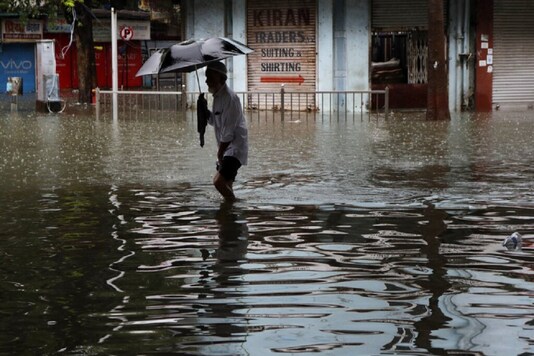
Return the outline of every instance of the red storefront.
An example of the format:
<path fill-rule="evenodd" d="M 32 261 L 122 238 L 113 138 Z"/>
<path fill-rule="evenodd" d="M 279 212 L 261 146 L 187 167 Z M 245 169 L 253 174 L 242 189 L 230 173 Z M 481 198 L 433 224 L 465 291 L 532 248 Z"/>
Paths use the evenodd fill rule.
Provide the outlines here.
<path fill-rule="evenodd" d="M 119 88 L 136 88 L 142 86 L 142 77 L 135 77 L 135 75 L 143 63 L 141 51 L 141 41 L 126 41 L 118 40 L 118 82 Z M 95 43 L 95 57 L 97 77 L 97 86 L 100 88 L 111 88 L 112 84 L 112 72 L 111 43 Z"/>
<path fill-rule="evenodd" d="M 128 40 L 121 39 L 118 34 L 118 81 L 121 89 L 142 87 L 142 78 L 134 76 L 143 63 L 141 48 L 142 41 L 150 39 L 150 21 L 118 19 L 118 30 L 127 27 L 133 30 L 133 37 Z M 56 63 L 61 89 L 73 89 L 78 88 L 77 52 L 75 42 L 71 40 L 70 25 L 65 23 L 59 23 L 53 26 L 48 26 L 44 36 L 46 39 L 55 39 Z M 94 26 L 93 34 L 95 42 L 95 56 L 97 79 L 97 86 L 101 88 L 108 88 L 112 87 L 111 36 L 111 27 L 109 19 L 100 19 Z"/>
<path fill-rule="evenodd" d="M 62 33 L 45 33 L 45 37 L 48 39 L 53 39 L 55 42 L 56 64 L 56 71 L 59 76 L 60 89 L 70 89 L 78 87 L 77 64 L 77 52 L 75 43 L 72 43 L 70 47 L 68 47 L 70 39 L 70 35 Z"/>

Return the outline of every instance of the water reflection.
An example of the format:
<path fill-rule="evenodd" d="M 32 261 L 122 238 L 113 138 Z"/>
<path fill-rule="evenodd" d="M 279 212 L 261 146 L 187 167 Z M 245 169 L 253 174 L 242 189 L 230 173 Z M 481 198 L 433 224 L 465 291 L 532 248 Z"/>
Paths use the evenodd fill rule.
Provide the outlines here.
<path fill-rule="evenodd" d="M 247 310 L 247 306 L 243 301 L 244 291 L 246 284 L 244 276 L 246 272 L 241 265 L 246 263 L 246 257 L 248 242 L 248 231 L 247 222 L 239 215 L 239 211 L 232 202 L 223 202 L 216 213 L 215 218 L 218 229 L 218 246 L 212 251 L 201 249 L 204 260 L 212 262 L 205 269 L 199 272 L 201 276 L 198 282 L 205 291 L 199 295 L 198 303 L 203 306 L 203 311 L 199 314 L 204 331 L 211 336 L 205 337 L 200 337 L 198 341 L 184 344 L 189 347 L 196 346 L 200 352 L 211 354 L 242 354 L 241 346 L 246 339 L 248 331 L 246 318 L 241 316 L 240 310 Z"/>
<path fill-rule="evenodd" d="M 269 354 L 322 352 L 328 354 L 470 354 L 518 354 L 532 352 L 533 278 L 533 213 L 532 121 L 521 117 L 486 118 L 458 117 L 447 123 L 428 123 L 413 117 L 394 116 L 390 121 L 354 118 L 299 117 L 284 122 L 259 115 L 250 118 L 251 151 L 254 159 L 239 178 L 235 190 L 242 200 L 227 206 L 212 189 L 213 150 L 199 148 L 194 120 L 174 117 L 124 118 L 115 123 L 82 116 L 13 117 L 0 120 L 0 207 L 0 270 L 1 300 L 0 353 L 35 354 L 150 354 Z M 524 238 L 523 251 L 509 251 L 501 245 L 503 237 L 520 230 Z M 208 148 L 213 144 L 211 134 L 206 135 Z M 504 335 L 497 345 L 494 335 Z M 506 335 L 517 335 L 509 343 Z"/>
<path fill-rule="evenodd" d="M 430 272 L 428 279 L 418 282 L 422 289 L 431 293 L 428 303 L 428 315 L 413 324 L 418 333 L 415 339 L 415 345 L 436 355 L 444 355 L 448 354 L 446 349 L 438 348 L 432 344 L 433 332 L 446 327 L 447 323 L 451 318 L 447 317 L 440 308 L 440 301 L 448 291 L 450 293 L 451 284 L 446 277 L 446 257 L 440 254 L 440 249 L 441 245 L 440 241 L 441 235 L 447 231 L 447 227 L 445 223 L 448 217 L 444 211 L 437 210 L 430 204 L 424 211 L 425 222 L 422 228 L 422 237 L 426 244 L 421 247 L 421 253 L 426 256 L 427 260 L 426 266 Z"/>

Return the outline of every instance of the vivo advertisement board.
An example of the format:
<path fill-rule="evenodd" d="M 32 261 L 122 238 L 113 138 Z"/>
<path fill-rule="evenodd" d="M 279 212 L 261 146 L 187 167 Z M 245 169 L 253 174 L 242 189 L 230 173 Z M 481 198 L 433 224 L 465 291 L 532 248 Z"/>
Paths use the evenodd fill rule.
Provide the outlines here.
<path fill-rule="evenodd" d="M 35 92 L 35 56 L 34 52 L 35 44 L 31 43 L 26 44 L 22 43 L 15 44 L 4 44 L 1 46 L 0 59 L 0 83 L 4 83 L 1 87 L 3 93 L 6 92 L 7 77 L 21 77 L 23 80 L 23 87 L 24 93 L 31 92 Z"/>

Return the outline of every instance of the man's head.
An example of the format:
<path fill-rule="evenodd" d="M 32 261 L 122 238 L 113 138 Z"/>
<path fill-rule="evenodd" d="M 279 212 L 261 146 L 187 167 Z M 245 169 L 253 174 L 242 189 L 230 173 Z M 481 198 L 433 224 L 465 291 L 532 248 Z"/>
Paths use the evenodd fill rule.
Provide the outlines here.
<path fill-rule="evenodd" d="M 208 64 L 206 71 L 206 84 L 208 85 L 208 89 L 211 94 L 216 93 L 225 83 L 227 79 L 227 69 L 224 63 L 220 62 L 212 62 Z"/>

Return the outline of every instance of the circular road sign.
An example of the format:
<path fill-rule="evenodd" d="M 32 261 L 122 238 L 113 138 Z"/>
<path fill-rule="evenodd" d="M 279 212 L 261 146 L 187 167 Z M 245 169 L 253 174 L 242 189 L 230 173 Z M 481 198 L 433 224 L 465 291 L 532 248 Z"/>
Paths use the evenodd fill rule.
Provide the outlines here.
<path fill-rule="evenodd" d="M 128 26 L 125 26 L 120 29 L 120 36 L 123 40 L 127 41 L 133 38 L 133 33 L 134 33 L 132 28 Z"/>

